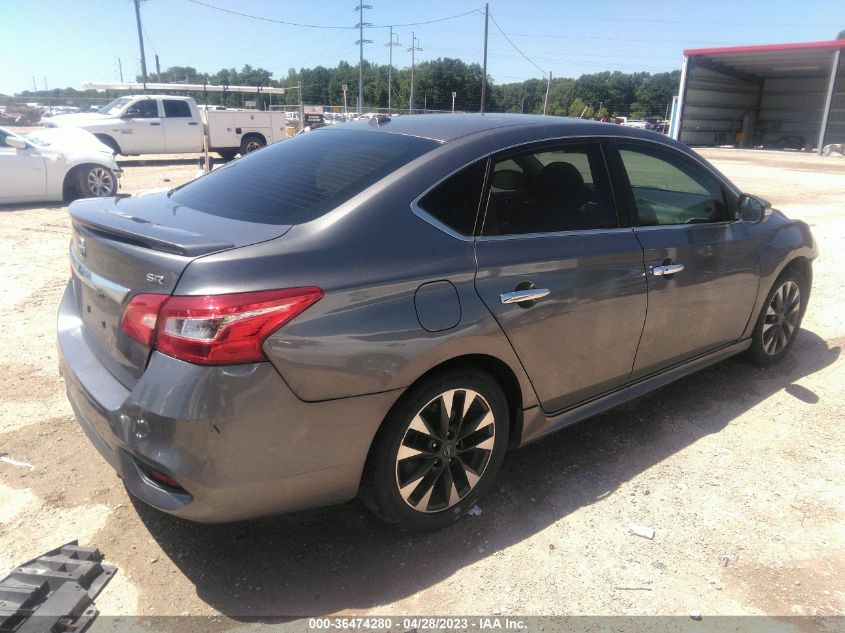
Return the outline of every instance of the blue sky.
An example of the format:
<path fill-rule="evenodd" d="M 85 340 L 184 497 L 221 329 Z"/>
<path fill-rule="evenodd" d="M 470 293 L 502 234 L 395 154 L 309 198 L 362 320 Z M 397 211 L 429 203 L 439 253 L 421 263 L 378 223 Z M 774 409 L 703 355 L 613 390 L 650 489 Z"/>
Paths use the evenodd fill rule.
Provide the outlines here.
<path fill-rule="evenodd" d="M 533 64 L 520 55 L 490 22 L 488 72 L 499 83 L 541 76 L 538 67 L 559 77 L 608 70 L 659 72 L 680 68 L 684 48 L 823 40 L 832 39 L 845 27 L 845 2 L 838 0 L 701 0 L 651 1 L 491 0 L 490 13 Z M 0 0 L 0 93 L 8 94 L 31 88 L 33 75 L 39 89 L 61 87 L 78 87 L 84 81 L 117 81 L 117 60 L 120 56 L 127 81 L 141 71 L 132 0 Z M 154 52 L 160 55 L 162 67 L 185 64 L 206 72 L 249 64 L 270 69 L 276 78 L 285 76 L 288 67 L 334 65 L 341 59 L 357 64 L 357 30 L 317 29 L 289 26 L 227 14 L 184 0 L 146 0 L 142 5 L 149 70 L 154 69 Z M 402 46 L 394 48 L 394 66 L 410 66 L 411 31 L 415 31 L 421 42 L 417 60 L 448 56 L 481 63 L 484 18 L 479 12 L 454 19 L 427 25 L 396 27 Z M 333 26 L 353 26 L 357 21 L 356 0 L 203 0 L 207 4 L 274 19 Z M 365 0 L 374 7 L 364 18 L 376 26 L 433 20 L 484 7 L 480 0 Z M 377 63 L 388 62 L 388 28 L 371 28 L 364 35 L 375 42 L 365 47 L 365 58 Z"/>

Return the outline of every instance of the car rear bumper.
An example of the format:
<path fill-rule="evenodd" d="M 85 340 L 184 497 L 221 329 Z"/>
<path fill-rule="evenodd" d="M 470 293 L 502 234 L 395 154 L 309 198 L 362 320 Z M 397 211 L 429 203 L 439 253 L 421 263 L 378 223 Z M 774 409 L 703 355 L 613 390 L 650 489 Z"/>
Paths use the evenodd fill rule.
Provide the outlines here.
<path fill-rule="evenodd" d="M 120 475 L 130 493 L 150 505 L 183 518 L 204 522 L 224 522 L 290 511 L 345 501 L 355 496 L 366 457 L 375 432 L 398 394 L 391 392 L 308 404 L 295 397 L 270 362 L 214 367 L 194 365 L 154 352 L 144 374 L 130 390 L 112 376 L 91 351 L 70 291 L 65 293 L 58 314 L 58 343 L 60 368 L 70 402 L 81 426 L 98 451 Z M 184 490 L 161 485 L 148 475 L 154 469 L 176 480 Z"/>

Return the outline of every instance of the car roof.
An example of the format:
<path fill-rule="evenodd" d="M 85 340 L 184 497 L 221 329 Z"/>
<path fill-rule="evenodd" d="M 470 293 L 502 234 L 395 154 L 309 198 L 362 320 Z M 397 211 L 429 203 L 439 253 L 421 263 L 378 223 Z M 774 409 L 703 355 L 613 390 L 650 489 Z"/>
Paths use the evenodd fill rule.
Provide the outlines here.
<path fill-rule="evenodd" d="M 344 124 L 345 129 L 368 130 L 422 137 L 446 143 L 468 135 L 487 133 L 491 134 L 503 128 L 543 126 L 556 136 L 581 135 L 610 135 L 636 138 L 662 136 L 651 132 L 610 123 L 566 117 L 525 114 L 497 113 L 457 113 L 455 114 L 425 114 L 390 117 L 386 120 L 382 117 Z"/>

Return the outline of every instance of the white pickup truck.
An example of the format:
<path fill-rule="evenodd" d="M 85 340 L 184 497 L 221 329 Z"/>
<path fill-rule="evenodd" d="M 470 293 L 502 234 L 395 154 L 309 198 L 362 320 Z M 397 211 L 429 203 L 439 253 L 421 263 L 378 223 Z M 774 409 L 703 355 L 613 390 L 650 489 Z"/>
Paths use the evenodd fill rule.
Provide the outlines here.
<path fill-rule="evenodd" d="M 239 154 L 245 154 L 286 138 L 285 112 L 276 111 L 199 109 L 194 99 L 187 97 L 160 95 L 137 95 L 119 97 L 96 112 L 55 116 L 45 124 L 49 127 L 74 127 L 83 129 L 93 134 L 117 154 L 130 155 L 199 152 L 204 151 L 204 133 L 208 139 L 208 148 L 227 159 Z"/>

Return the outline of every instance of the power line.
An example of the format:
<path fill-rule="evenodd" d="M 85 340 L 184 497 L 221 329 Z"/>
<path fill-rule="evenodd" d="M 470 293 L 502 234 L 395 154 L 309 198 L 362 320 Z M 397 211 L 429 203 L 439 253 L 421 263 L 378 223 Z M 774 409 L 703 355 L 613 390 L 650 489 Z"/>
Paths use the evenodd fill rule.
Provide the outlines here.
<path fill-rule="evenodd" d="M 150 46 L 153 50 L 154 54 L 158 55 L 157 54 L 157 51 L 151 39 L 146 30 L 142 22 L 142 32 Z"/>
<path fill-rule="evenodd" d="M 323 29 L 350 30 L 360 27 L 354 26 L 331 25 L 299 23 L 245 13 L 221 7 L 198 0 L 187 0 L 188 2 L 222 12 L 243 17 L 273 23 L 304 28 Z M 480 12 L 477 8 L 462 13 L 432 20 L 400 24 L 388 25 L 367 25 L 367 28 L 377 28 L 402 27 L 431 24 L 459 18 L 470 14 Z"/>
<path fill-rule="evenodd" d="M 400 24 L 386 25 L 373 25 L 372 28 L 404 27 L 424 25 L 436 23 L 451 20 L 475 13 L 482 13 L 481 9 L 473 9 L 462 13 L 451 16 L 425 21 L 416 22 Z"/>
<path fill-rule="evenodd" d="M 494 16 L 490 13 L 490 17 L 496 27 L 499 31 L 511 45 L 523 58 L 529 62 L 539 70 L 544 76 L 549 74 L 524 53 L 516 45 L 510 38 L 502 29 L 499 25 Z"/>
<path fill-rule="evenodd" d="M 279 24 L 306 28 L 325 29 L 330 29 L 351 30 L 356 27 L 345 26 L 319 25 L 292 22 L 244 13 L 232 10 L 206 3 L 199 0 L 187 0 L 188 2 L 222 12 L 252 19 Z"/>
<path fill-rule="evenodd" d="M 791 23 L 758 21 L 750 22 L 699 20 L 678 20 L 655 18 L 642 18 L 584 17 L 540 15 L 510 14 L 500 14 L 501 17 L 516 17 L 521 19 L 546 20 L 565 20 L 569 22 L 602 22 L 647 23 L 691 25 L 751 26 L 774 26 L 825 27 L 830 25 L 823 23 Z"/>
<path fill-rule="evenodd" d="M 595 40 L 614 41 L 643 42 L 652 44 L 657 43 L 686 44 L 717 45 L 725 45 L 725 41 L 700 41 L 684 39 L 675 40 L 648 38 L 601 37 L 597 36 L 573 36 L 529 33 L 511 33 L 512 37 L 538 38 L 551 39 L 578 40 Z"/>

